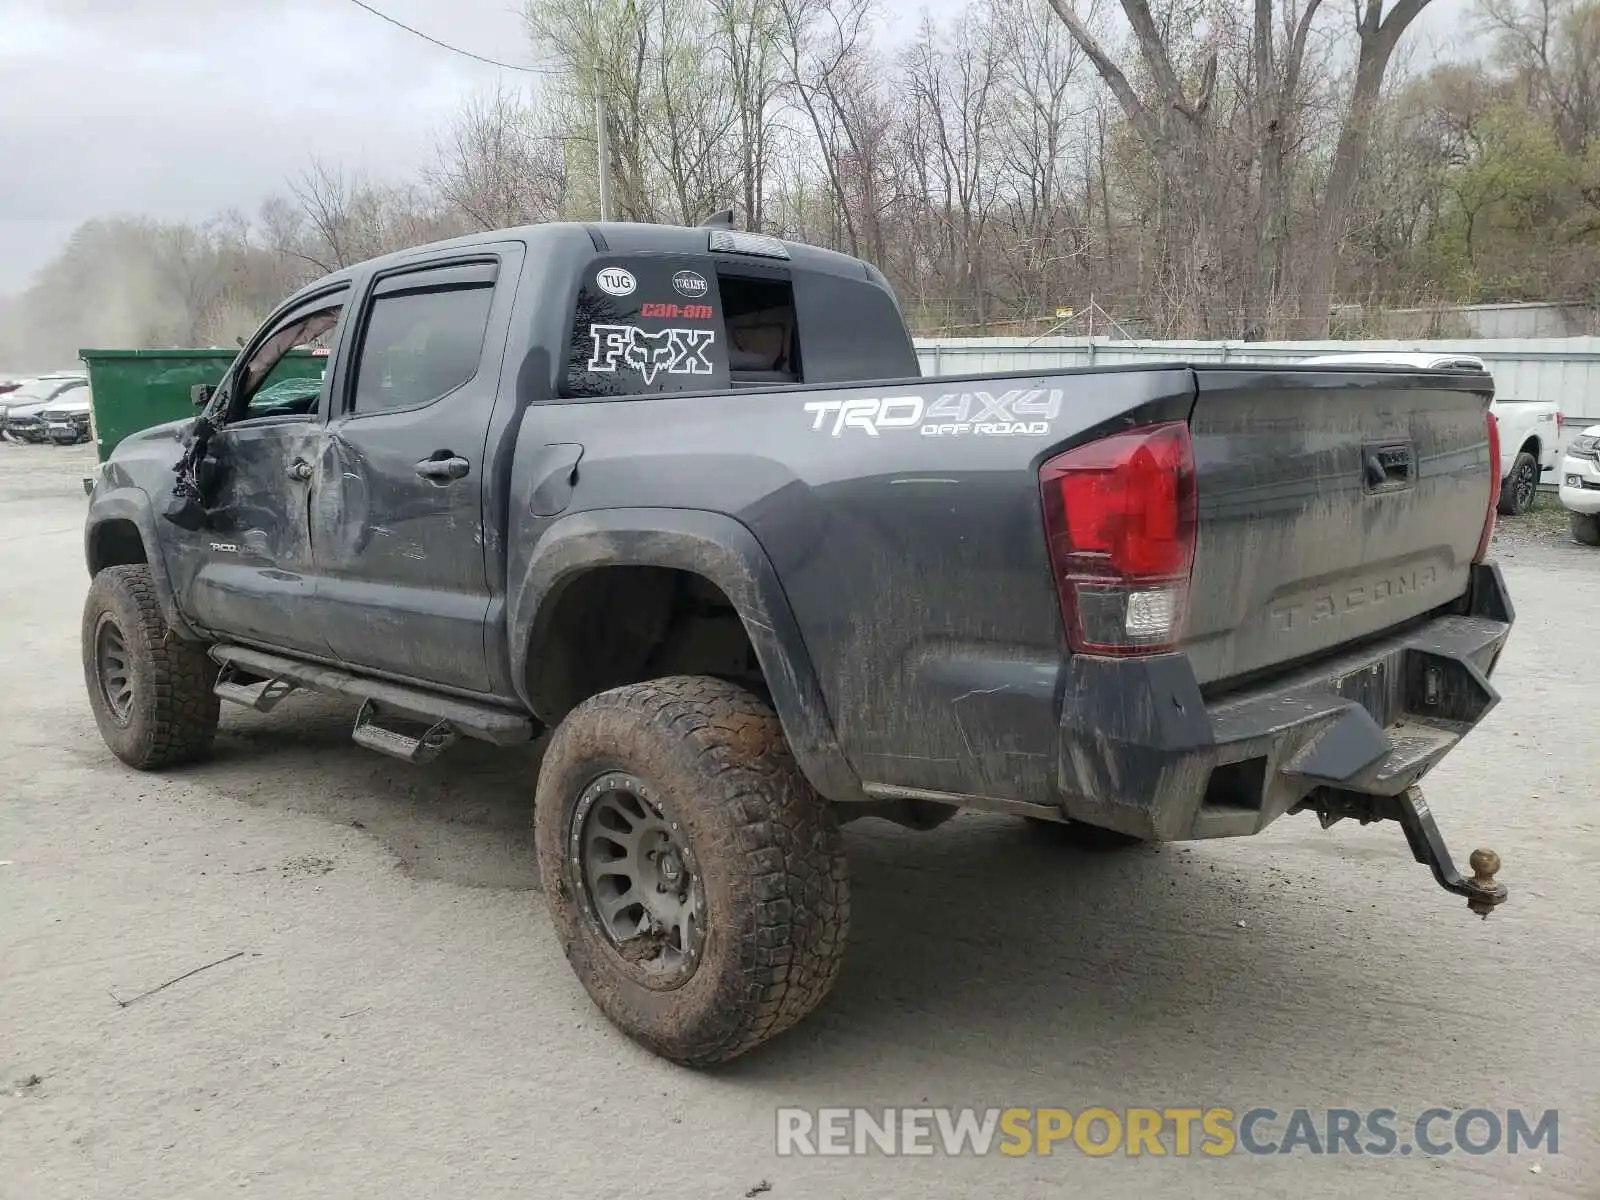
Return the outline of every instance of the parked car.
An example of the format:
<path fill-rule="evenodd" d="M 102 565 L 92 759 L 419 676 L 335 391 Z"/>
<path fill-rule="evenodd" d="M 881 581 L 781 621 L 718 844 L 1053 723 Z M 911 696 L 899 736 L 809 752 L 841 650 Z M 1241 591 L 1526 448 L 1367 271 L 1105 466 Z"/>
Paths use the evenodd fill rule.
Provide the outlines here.
<path fill-rule="evenodd" d="M 87 386 L 87 377 L 82 373 L 63 373 L 45 374 L 28 381 L 5 398 L 4 412 L 0 419 L 0 432 L 9 440 L 41 443 L 50 440 L 42 414 L 45 407 L 69 389 Z"/>
<path fill-rule="evenodd" d="M 1586 427 L 1567 447 L 1560 469 L 1559 499 L 1568 510 L 1572 538 L 1585 545 L 1600 546 L 1600 424 Z"/>
<path fill-rule="evenodd" d="M 573 971 L 608 1018 L 655 1053 L 696 1066 L 732 1059 L 796 1023 L 824 999 L 840 971 L 851 909 L 841 823 L 869 815 L 928 830 L 965 808 L 1015 815 L 1090 847 L 1256 834 L 1288 812 L 1401 823 L 1412 855 L 1481 914 L 1505 899 L 1492 852 L 1475 852 L 1471 880 L 1456 870 L 1417 784 L 1498 702 L 1490 681 L 1514 614 L 1490 547 L 1499 472 L 1488 374 L 1175 363 L 926 379 L 884 275 L 851 257 L 738 230 L 562 223 L 475 235 L 345 268 L 295 293 L 254 334 L 217 386 L 197 385 L 201 416 L 129 434 L 97 471 L 85 523 L 89 589 L 80 630 L 88 701 L 106 744 L 131 767 L 157 770 L 206 754 L 223 700 L 266 712 L 302 687 L 351 698 L 356 743 L 408 762 L 431 761 L 464 736 L 506 746 L 554 729 L 537 781 L 533 832 L 547 906 Z M 256 408 L 288 349 L 322 332 L 333 349 L 321 388 L 303 401 Z"/>
<path fill-rule="evenodd" d="M 89 441 L 91 434 L 92 397 L 87 383 L 67 388 L 42 407 L 39 416 L 44 421 L 46 437 L 56 445 L 70 445 Z"/>
<path fill-rule="evenodd" d="M 1498 511 L 1504 515 L 1519 515 L 1532 509 L 1540 483 L 1555 471 L 1563 419 L 1558 405 L 1552 402 L 1517 400 L 1496 395 L 1491 410 L 1499 423 L 1501 484 Z M 1459 370 L 1477 372 L 1487 370 L 1482 359 L 1471 355 L 1424 352 L 1371 351 L 1347 354 L 1321 355 L 1300 361 L 1306 364 L 1391 366 L 1435 370 Z"/>

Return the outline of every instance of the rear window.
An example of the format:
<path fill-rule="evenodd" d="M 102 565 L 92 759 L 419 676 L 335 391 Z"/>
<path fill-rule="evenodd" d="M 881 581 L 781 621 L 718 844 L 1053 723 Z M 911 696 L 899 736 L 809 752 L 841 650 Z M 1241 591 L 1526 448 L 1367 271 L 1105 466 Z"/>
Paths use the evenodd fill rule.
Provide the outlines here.
<path fill-rule="evenodd" d="M 692 256 L 637 256 L 597 260 L 587 271 L 577 299 L 570 341 L 565 395 L 575 397 L 645 395 L 685 391 L 717 391 L 735 387 L 801 382 L 800 351 L 792 284 L 785 269 L 721 265 L 709 258 Z"/>

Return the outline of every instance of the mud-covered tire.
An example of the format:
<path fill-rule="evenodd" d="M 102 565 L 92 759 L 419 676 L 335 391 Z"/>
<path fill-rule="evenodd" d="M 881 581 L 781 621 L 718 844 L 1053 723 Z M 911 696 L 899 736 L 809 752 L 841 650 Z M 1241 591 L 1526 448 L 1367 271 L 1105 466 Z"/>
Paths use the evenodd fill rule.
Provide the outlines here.
<path fill-rule="evenodd" d="M 1131 849 L 1145 844 L 1143 839 L 1118 831 L 1077 821 L 1061 822 L 1029 817 L 1024 819 L 1039 840 L 1083 851 L 1101 853 Z"/>
<path fill-rule="evenodd" d="M 1523 515 L 1532 509 L 1537 496 L 1537 488 L 1540 476 L 1540 465 L 1535 455 L 1527 451 L 1521 451 L 1517 455 L 1501 487 L 1497 504 L 1497 512 L 1502 515 Z"/>
<path fill-rule="evenodd" d="M 620 1030 L 662 1057 L 694 1067 L 715 1064 L 743 1054 L 798 1022 L 822 1002 L 838 977 L 849 930 L 849 890 L 843 841 L 830 805 L 814 791 L 795 763 L 775 714 L 765 702 L 734 684 L 707 677 L 672 677 L 615 689 L 590 698 L 567 716 L 553 734 L 540 771 L 534 818 L 537 855 L 547 904 L 570 965 L 595 1003 Z M 689 977 L 669 986 L 652 985 L 640 964 L 624 957 L 591 906 L 574 834 L 581 800 L 597 781 L 615 771 L 635 777 L 649 788 L 651 801 L 684 837 L 704 899 L 703 945 Z"/>
<path fill-rule="evenodd" d="M 1589 546 L 1600 546 L 1600 514 L 1584 514 L 1569 512 L 1571 537 L 1578 543 Z"/>
<path fill-rule="evenodd" d="M 103 739 L 118 759 L 140 770 L 152 770 L 193 761 L 208 752 L 217 729 L 219 702 L 213 691 L 217 670 L 202 646 L 172 635 L 162 614 L 148 566 L 135 564 L 106 567 L 94 577 L 86 600 L 81 627 L 82 659 L 90 704 Z M 108 670 L 103 650 L 109 640 L 108 626 L 121 646 L 121 667 Z M 113 697 L 111 679 L 118 680 Z"/>

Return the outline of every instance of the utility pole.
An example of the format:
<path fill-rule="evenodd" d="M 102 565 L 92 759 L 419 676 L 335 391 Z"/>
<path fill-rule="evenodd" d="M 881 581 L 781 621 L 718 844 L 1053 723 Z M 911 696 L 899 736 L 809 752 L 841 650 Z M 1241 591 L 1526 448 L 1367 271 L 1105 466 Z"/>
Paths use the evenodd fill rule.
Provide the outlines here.
<path fill-rule="evenodd" d="M 600 215 L 602 221 L 613 220 L 609 142 L 604 93 L 598 69 L 595 73 L 595 111 L 598 157 L 598 172 Z"/>

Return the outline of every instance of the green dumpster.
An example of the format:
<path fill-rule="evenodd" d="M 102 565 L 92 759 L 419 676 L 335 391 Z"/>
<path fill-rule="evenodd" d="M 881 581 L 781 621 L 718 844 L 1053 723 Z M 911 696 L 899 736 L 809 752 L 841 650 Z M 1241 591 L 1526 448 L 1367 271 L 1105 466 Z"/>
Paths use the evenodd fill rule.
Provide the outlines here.
<path fill-rule="evenodd" d="M 156 425 L 192 416 L 191 387 L 196 384 L 217 384 L 239 351 L 235 349 L 177 349 L 153 350 L 87 349 L 79 351 L 89 373 L 92 407 L 92 422 L 98 459 L 104 462 L 123 438 Z M 326 352 L 295 350 L 275 366 L 267 383 L 272 386 L 291 379 L 318 378 L 327 364 Z"/>

